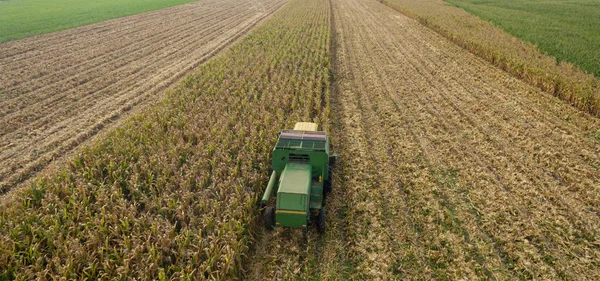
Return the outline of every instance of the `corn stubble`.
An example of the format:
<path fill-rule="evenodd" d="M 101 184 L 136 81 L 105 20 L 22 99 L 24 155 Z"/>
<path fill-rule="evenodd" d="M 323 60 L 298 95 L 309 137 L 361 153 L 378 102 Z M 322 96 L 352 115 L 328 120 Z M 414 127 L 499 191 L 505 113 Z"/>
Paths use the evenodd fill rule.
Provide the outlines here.
<path fill-rule="evenodd" d="M 263 190 L 267 177 L 269 154 L 279 130 L 289 127 L 298 119 L 321 123 L 327 129 L 329 109 L 329 26 L 326 2 L 321 0 L 301 1 L 291 0 L 288 4 L 239 43 L 189 76 L 160 103 L 133 117 L 96 144 L 82 150 L 65 169 L 40 177 L 29 186 L 4 198 L 0 215 L 0 276 L 20 280 L 43 279 L 94 279 L 98 278 L 184 280 L 236 278 L 240 276 L 243 262 L 246 258 L 255 221 L 257 196 Z"/>

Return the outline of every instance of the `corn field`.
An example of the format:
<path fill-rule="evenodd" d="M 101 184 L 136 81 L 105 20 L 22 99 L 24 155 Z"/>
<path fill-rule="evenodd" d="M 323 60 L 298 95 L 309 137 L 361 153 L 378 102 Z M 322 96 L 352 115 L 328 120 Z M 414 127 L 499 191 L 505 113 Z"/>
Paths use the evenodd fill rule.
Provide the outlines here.
<path fill-rule="evenodd" d="M 433 27 L 426 19 L 407 16 L 397 10 L 406 0 L 276 0 L 249 4 L 254 11 L 264 11 L 247 23 L 253 30 L 181 80 L 155 103 L 143 109 L 74 154 L 55 170 L 49 170 L 0 197 L 0 280 L 492 280 L 600 280 L 600 119 L 594 116 L 597 103 L 585 102 L 568 86 L 550 94 L 564 80 L 553 73 L 563 65 L 536 76 L 527 71 L 521 75 L 492 61 Z M 258 203 L 271 174 L 271 152 L 281 129 L 291 129 L 297 121 L 314 122 L 331 137 L 333 151 L 340 154 L 332 171 L 333 191 L 325 198 L 326 233 L 279 227 L 266 231 Z M 584 74 L 581 91 L 596 87 Z M 425 10 L 435 1 L 412 3 Z M 548 82 L 547 89 L 532 81 Z M 529 84 L 522 80 L 532 74 Z"/>

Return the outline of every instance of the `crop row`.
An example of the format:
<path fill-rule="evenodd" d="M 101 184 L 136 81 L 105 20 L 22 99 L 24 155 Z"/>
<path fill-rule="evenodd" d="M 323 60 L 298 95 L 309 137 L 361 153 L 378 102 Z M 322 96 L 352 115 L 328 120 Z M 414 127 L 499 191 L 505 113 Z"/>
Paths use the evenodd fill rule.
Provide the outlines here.
<path fill-rule="evenodd" d="M 25 188 L 14 192 L 4 198 L 0 214 L 0 278 L 23 280 L 40 279 L 94 279 L 101 278 L 176 279 L 233 278 L 240 276 L 243 261 L 247 255 L 257 212 L 255 203 L 268 177 L 269 155 L 279 130 L 289 127 L 298 120 L 313 121 L 321 124 L 327 129 L 329 110 L 330 77 L 329 54 L 329 21 L 321 12 L 329 7 L 325 0 L 291 1 L 271 18 L 221 56 L 200 67 L 196 73 L 187 77 L 158 104 L 131 118 L 94 145 L 83 149 L 65 168 L 38 178 Z"/>

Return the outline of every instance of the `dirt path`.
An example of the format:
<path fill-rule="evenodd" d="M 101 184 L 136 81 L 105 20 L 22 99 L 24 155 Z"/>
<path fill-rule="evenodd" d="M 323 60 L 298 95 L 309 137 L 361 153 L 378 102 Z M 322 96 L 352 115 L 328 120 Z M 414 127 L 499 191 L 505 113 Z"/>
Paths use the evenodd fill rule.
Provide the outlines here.
<path fill-rule="evenodd" d="M 14 186 L 108 127 L 114 126 L 121 117 L 153 100 L 187 73 L 244 34 L 264 18 L 283 5 L 286 0 L 260 0 L 254 1 L 232 0 L 203 0 L 198 2 L 104 22 L 74 29 L 6 43 L 0 45 L 0 192 L 5 192 Z"/>
<path fill-rule="evenodd" d="M 344 209 L 330 209 L 329 213 L 347 213 L 344 218 L 335 219 L 329 224 L 335 228 L 346 226 L 346 240 L 326 236 L 323 243 L 347 249 L 350 279 L 364 280 L 415 279 L 545 279 L 596 280 L 600 278 L 600 213 L 600 141 L 594 136 L 600 128 L 598 120 L 576 110 L 560 101 L 513 78 L 410 19 L 373 0 L 332 0 L 337 43 L 336 64 L 337 108 L 332 109 L 340 124 L 338 139 L 342 146 L 341 176 L 337 184 L 343 188 L 342 197 L 349 202 Z M 326 270 L 337 260 L 320 261 Z M 329 272 L 341 271 L 335 265 Z"/>

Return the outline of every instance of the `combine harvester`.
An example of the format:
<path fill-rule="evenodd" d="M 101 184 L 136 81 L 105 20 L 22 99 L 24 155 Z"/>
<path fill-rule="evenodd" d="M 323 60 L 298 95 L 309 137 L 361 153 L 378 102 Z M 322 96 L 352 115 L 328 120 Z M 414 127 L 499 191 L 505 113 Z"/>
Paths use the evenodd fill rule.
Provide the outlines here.
<path fill-rule="evenodd" d="M 300 228 L 307 232 L 311 222 L 315 220 L 319 233 L 325 233 L 325 210 L 323 209 L 325 201 L 325 195 L 331 191 L 331 170 L 337 156 L 331 150 L 328 135 L 323 131 L 318 131 L 318 125 L 314 123 L 300 122 L 295 125 L 294 130 L 283 130 L 280 135 L 272 154 L 272 173 L 265 192 L 261 201 L 261 206 L 266 207 L 263 214 L 265 227 L 271 230 L 279 227 Z M 275 197 L 275 207 L 268 206 L 271 196 Z"/>

